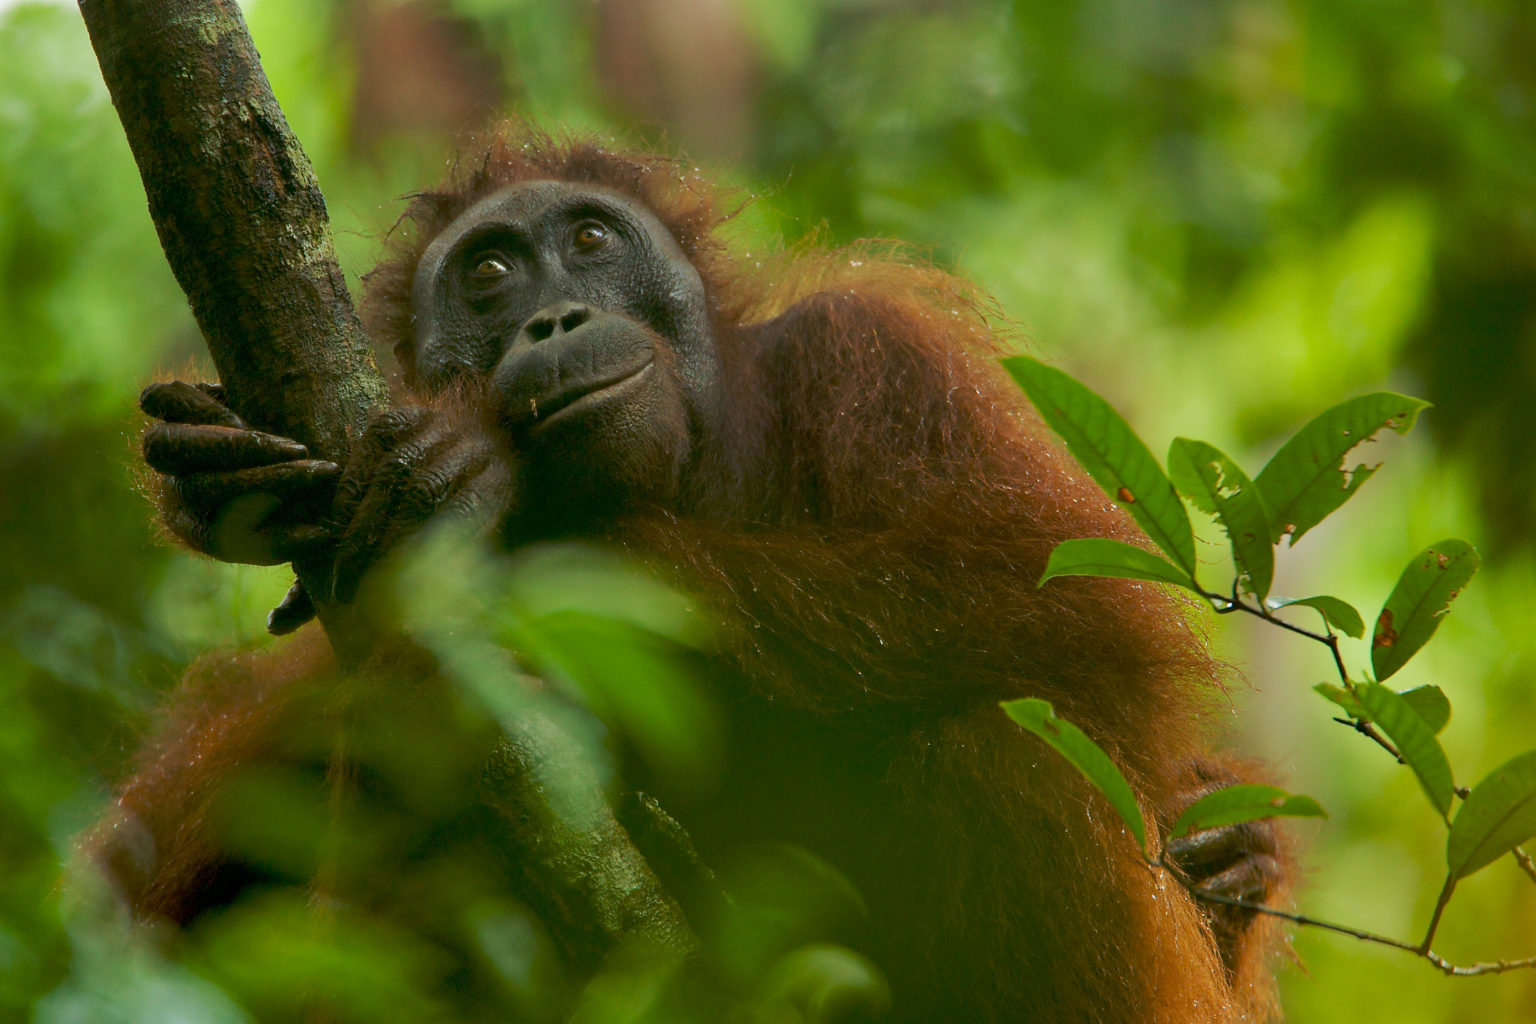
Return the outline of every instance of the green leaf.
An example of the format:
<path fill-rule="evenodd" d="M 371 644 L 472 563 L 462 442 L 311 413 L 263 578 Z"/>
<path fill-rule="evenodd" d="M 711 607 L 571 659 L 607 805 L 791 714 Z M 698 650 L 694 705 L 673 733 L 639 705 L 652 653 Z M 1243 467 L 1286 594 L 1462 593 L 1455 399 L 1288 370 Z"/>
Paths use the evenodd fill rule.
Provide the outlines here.
<path fill-rule="evenodd" d="M 1169 583 L 1192 589 L 1194 585 L 1188 574 L 1160 557 L 1132 544 L 1107 538 L 1084 538 L 1064 541 L 1052 550 L 1047 566 L 1040 580 L 1040 585 L 1057 576 L 1083 575 L 1137 579 Z"/>
<path fill-rule="evenodd" d="M 1454 784 L 1450 766 L 1433 730 L 1412 706 L 1396 693 L 1378 683 L 1356 686 L 1355 696 L 1370 718 L 1396 746 L 1404 761 L 1416 775 L 1426 795 L 1443 816 L 1448 816 L 1454 791 Z"/>
<path fill-rule="evenodd" d="M 1255 479 L 1270 512 L 1271 539 L 1276 543 L 1289 533 L 1293 547 L 1300 537 L 1347 500 L 1376 469 L 1362 464 L 1347 472 L 1342 462 L 1351 450 L 1388 426 L 1401 434 L 1406 433 L 1429 402 L 1389 392 L 1379 392 L 1353 398 L 1330 409 L 1313 419 L 1283 445 Z"/>
<path fill-rule="evenodd" d="M 1104 794 L 1131 832 L 1144 856 L 1146 847 L 1145 825 L 1137 802 L 1128 782 L 1108 755 L 1072 723 L 1057 716 L 1051 704 L 1043 699 L 1027 698 L 1002 703 L 1003 710 L 1017 723 L 1046 742 L 1061 754 Z"/>
<path fill-rule="evenodd" d="M 1415 557 L 1404 570 L 1379 615 L 1372 638 L 1372 667 L 1378 681 L 1383 681 L 1399 670 L 1433 635 L 1452 602 L 1478 569 L 1481 559 L 1466 541 L 1448 539 L 1431 546 Z"/>
<path fill-rule="evenodd" d="M 1450 718 L 1451 706 L 1446 696 L 1438 686 L 1426 685 L 1397 693 L 1422 718 L 1433 733 L 1437 734 L 1444 729 Z"/>
<path fill-rule="evenodd" d="M 1075 457 L 1107 493 L 1132 516 L 1155 544 L 1192 579 L 1195 573 L 1194 537 L 1184 507 L 1152 453 L 1123 419 L 1106 401 L 1069 375 L 1024 355 L 1001 360 L 1006 369 L 1027 393 L 1047 423 L 1064 438 Z"/>
<path fill-rule="evenodd" d="M 1223 788 L 1201 798 L 1184 811 L 1173 825 L 1169 838 L 1175 839 L 1190 833 L 1221 826 L 1275 817 L 1328 817 L 1327 813 L 1313 798 L 1302 795 L 1292 795 L 1277 787 L 1253 784 L 1240 784 Z"/>
<path fill-rule="evenodd" d="M 1447 839 L 1447 860 L 1452 880 L 1466 877 L 1536 835 L 1536 751 L 1529 751 L 1512 759 L 1493 771 L 1473 788 L 1454 819 Z"/>
<path fill-rule="evenodd" d="M 1250 592 L 1261 599 L 1268 593 L 1273 577 L 1274 552 L 1270 539 L 1268 519 L 1260 493 L 1244 472 L 1226 454 L 1204 442 L 1180 437 L 1173 440 L 1168 457 L 1169 477 L 1178 491 L 1190 497 L 1197 507 L 1214 514 L 1227 534 L 1239 573 L 1246 578 Z"/>
<path fill-rule="evenodd" d="M 1327 683 L 1320 683 L 1313 687 L 1314 691 L 1343 709 L 1350 718 L 1364 720 L 1369 719 L 1369 715 L 1364 708 L 1349 691 L 1338 685 Z"/>
<path fill-rule="evenodd" d="M 1359 611 L 1343 600 L 1328 595 L 1318 595 L 1300 599 L 1270 599 L 1265 603 L 1272 610 L 1293 606 L 1303 606 L 1313 608 L 1321 614 L 1326 623 L 1348 636 L 1355 638 L 1362 638 L 1364 631 L 1364 621 Z"/>
<path fill-rule="evenodd" d="M 854 951 L 828 943 L 812 943 L 793 950 L 777 961 L 766 977 L 765 992 L 767 1004 L 775 1008 L 784 1007 L 783 1014 L 765 1014 L 763 1019 L 794 1020 L 876 1019 L 884 1016 L 890 1005 L 889 983 L 873 963 Z M 804 1010 L 806 1015 L 788 1011 L 790 1007 Z M 656 1019 L 648 1013 L 635 1018 Z"/>
<path fill-rule="evenodd" d="M 1450 703 L 1438 686 L 1421 686 L 1397 694 L 1424 722 L 1432 733 L 1438 734 L 1448 722 L 1451 711 Z M 1350 692 L 1335 684 L 1324 683 L 1314 686 L 1314 690 L 1341 708 L 1352 718 L 1371 720 L 1371 715 Z"/>

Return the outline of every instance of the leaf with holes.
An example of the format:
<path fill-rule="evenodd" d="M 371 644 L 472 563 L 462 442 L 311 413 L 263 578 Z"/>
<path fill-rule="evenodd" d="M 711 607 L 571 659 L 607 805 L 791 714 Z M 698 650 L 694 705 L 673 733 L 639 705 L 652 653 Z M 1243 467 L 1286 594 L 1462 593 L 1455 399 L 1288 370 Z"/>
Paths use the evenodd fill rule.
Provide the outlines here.
<path fill-rule="evenodd" d="M 1452 880 L 1466 877 L 1536 835 L 1536 750 L 1517 756 L 1493 771 L 1473 788 L 1452 823 L 1447 842 L 1447 860 Z"/>
<path fill-rule="evenodd" d="M 1192 579 L 1196 571 L 1193 533 L 1183 505 L 1154 456 L 1119 414 L 1102 398 L 1064 372 L 1024 355 L 1004 359 L 1001 363 L 1026 392 L 1048 425 L 1063 437 L 1075 457 L 1115 502 L 1127 510 L 1160 550 Z"/>
<path fill-rule="evenodd" d="M 1271 610 L 1296 606 L 1310 607 L 1319 612 L 1327 624 L 1348 636 L 1358 639 L 1364 635 L 1364 621 L 1358 610 L 1348 603 L 1335 597 L 1324 595 L 1318 595 L 1300 599 L 1283 599 L 1271 598 L 1266 603 Z"/>
<path fill-rule="evenodd" d="M 1452 602 L 1479 568 L 1480 560 L 1475 550 L 1465 541 L 1448 539 L 1431 546 L 1415 557 L 1404 570 L 1379 615 L 1372 638 L 1372 667 L 1378 681 L 1383 681 L 1399 670 L 1433 635 Z"/>
<path fill-rule="evenodd" d="M 1193 590 L 1194 583 L 1183 570 L 1155 554 L 1128 543 L 1106 538 L 1084 538 L 1064 541 L 1052 550 L 1047 566 L 1040 580 L 1041 585 L 1054 577 L 1077 575 L 1139 579 L 1173 584 Z"/>
<path fill-rule="evenodd" d="M 1326 411 L 1304 426 L 1274 455 L 1255 480 L 1270 512 L 1271 539 L 1277 544 L 1287 533 L 1293 546 L 1299 538 L 1348 499 L 1376 469 L 1362 464 L 1347 472 L 1343 461 L 1350 451 L 1386 427 L 1405 434 L 1429 402 L 1389 392 L 1379 392 L 1353 398 Z"/>
<path fill-rule="evenodd" d="M 1326 812 L 1312 797 L 1290 794 L 1277 787 L 1253 784 L 1240 784 L 1223 788 L 1202 797 L 1184 811 L 1173 825 L 1168 839 L 1175 839 L 1196 831 L 1275 817 L 1328 817 Z"/>
<path fill-rule="evenodd" d="M 1104 794 L 1134 836 L 1140 851 L 1145 855 L 1146 841 L 1144 820 L 1134 795 L 1126 779 L 1108 755 L 1071 722 L 1058 717 L 1049 702 L 1038 697 L 1002 702 L 1002 709 L 1018 724 L 1043 740 L 1066 758 L 1084 777 Z"/>
<path fill-rule="evenodd" d="M 1454 791 L 1453 776 L 1447 759 L 1431 727 L 1408 702 L 1396 693 L 1378 683 L 1356 686 L 1355 696 L 1369 717 L 1394 744 L 1404 761 L 1415 774 L 1424 792 L 1442 816 L 1448 816 Z"/>
<path fill-rule="evenodd" d="M 1190 497 L 1196 506 L 1215 515 L 1228 537 L 1235 564 L 1249 591 L 1261 599 L 1267 594 L 1273 578 L 1274 550 L 1270 540 L 1267 514 L 1259 491 L 1243 471 L 1225 454 L 1205 442 L 1179 437 L 1172 442 L 1168 456 L 1169 476 L 1177 491 Z"/>

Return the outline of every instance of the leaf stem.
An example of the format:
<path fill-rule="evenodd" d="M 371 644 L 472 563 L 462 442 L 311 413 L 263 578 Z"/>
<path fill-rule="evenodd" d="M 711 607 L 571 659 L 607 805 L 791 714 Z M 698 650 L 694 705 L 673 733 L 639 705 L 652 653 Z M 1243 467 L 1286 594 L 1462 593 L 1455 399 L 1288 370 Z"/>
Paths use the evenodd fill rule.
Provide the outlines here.
<path fill-rule="evenodd" d="M 1531 856 L 1524 851 L 1523 848 L 1517 846 L 1510 852 L 1523 872 L 1536 883 L 1536 867 L 1533 863 Z"/>
<path fill-rule="evenodd" d="M 1411 953 L 1422 958 L 1446 975 L 1464 977 L 1503 973 L 1515 970 L 1536 968 L 1536 956 L 1517 959 L 1458 965 L 1433 952 L 1428 946 L 1449 895 L 1450 883 L 1443 892 L 1428 934 L 1423 942 L 1417 945 L 1387 936 L 1250 901 L 1223 895 L 1200 887 L 1184 880 L 1178 871 L 1173 869 L 1159 858 L 1150 864 L 1165 871 L 1198 900 L 1246 910 L 1287 921 L 1296 925 L 1312 927 Z"/>
<path fill-rule="evenodd" d="M 1536 968 L 1536 957 L 1457 965 L 1434 953 L 1430 946 L 1455 886 L 1455 878 L 1448 878 L 1440 893 L 1424 938 L 1418 945 L 1338 924 L 1211 892 L 1186 881 L 1159 858 L 1148 862 L 1153 866 L 1166 870 L 1196 898 L 1280 918 L 1298 925 L 1310 926 L 1414 953 L 1424 958 L 1445 974 L 1462 977 L 1501 973 L 1512 970 Z M 1286 630 L 1328 646 L 1343 687 L 1353 692 L 1354 686 L 1341 655 L 1337 635 L 1325 621 L 1325 632 L 1319 634 L 1276 617 L 1265 605 L 1244 603 L 1239 592 L 1240 579 L 1234 578 L 1230 595 L 1216 593 L 1194 584 L 1196 591 L 1210 602 L 1215 613 L 1219 615 L 1243 612 Z M 1351 728 L 1370 739 L 1386 751 L 1400 764 L 1407 764 L 1400 751 L 1367 720 L 1340 717 L 1333 720 Z M 1536 862 L 1522 849 L 1516 846 L 1510 854 L 1524 873 L 1536 883 Z M 1469 791 L 1464 787 L 1456 787 L 1456 794 L 1465 800 Z"/>
<path fill-rule="evenodd" d="M 1409 952 L 1422 955 L 1420 948 L 1412 943 L 1348 926 L 1246 900 L 1227 896 L 1192 885 L 1186 885 L 1187 890 L 1196 899 L 1247 910 L 1282 919 L 1298 925 L 1313 927 Z"/>
<path fill-rule="evenodd" d="M 1387 752 L 1400 764 L 1406 764 L 1405 760 L 1392 743 L 1379 733 L 1371 722 L 1363 720 L 1344 717 L 1334 717 L 1333 721 L 1346 726 L 1370 739 Z"/>
<path fill-rule="evenodd" d="M 1349 689 L 1353 686 L 1340 652 L 1337 635 L 1330 630 L 1325 633 L 1314 632 L 1279 618 L 1263 607 L 1243 602 L 1238 595 L 1237 582 L 1234 581 L 1232 595 L 1218 594 L 1197 586 L 1198 592 L 1211 602 L 1216 614 L 1230 614 L 1236 611 L 1242 611 L 1284 629 L 1321 643 L 1329 648 L 1342 683 Z"/>
<path fill-rule="evenodd" d="M 1454 874 L 1450 874 L 1447 878 L 1438 897 L 1432 916 L 1424 937 L 1417 950 L 1422 954 L 1427 956 L 1430 952 L 1430 947 L 1442 916 L 1454 890 L 1457 880 Z"/>

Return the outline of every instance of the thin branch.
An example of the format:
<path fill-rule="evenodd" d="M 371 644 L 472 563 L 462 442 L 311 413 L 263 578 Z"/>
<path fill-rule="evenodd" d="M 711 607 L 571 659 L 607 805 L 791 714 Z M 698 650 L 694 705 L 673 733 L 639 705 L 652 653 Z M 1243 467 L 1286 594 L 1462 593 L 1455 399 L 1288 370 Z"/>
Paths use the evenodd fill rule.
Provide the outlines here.
<path fill-rule="evenodd" d="M 1327 647 L 1332 655 L 1339 678 L 1346 689 L 1353 689 L 1354 683 L 1350 678 L 1339 648 L 1337 635 L 1330 629 L 1325 633 L 1317 633 L 1278 618 L 1261 605 L 1257 606 L 1243 602 L 1238 594 L 1235 580 L 1231 596 L 1214 593 L 1198 587 L 1200 594 L 1210 601 L 1216 614 L 1229 614 L 1239 611 L 1252 615 L 1268 623 L 1318 642 Z M 1394 757 L 1399 764 L 1407 764 L 1400 753 L 1378 730 L 1373 723 L 1359 719 L 1335 718 L 1334 720 L 1349 727 L 1367 737 Z"/>
<path fill-rule="evenodd" d="M 1521 869 L 1532 881 L 1536 883 L 1536 866 L 1533 862 L 1531 856 L 1520 847 L 1516 847 L 1511 851 L 1511 855 Z"/>
<path fill-rule="evenodd" d="M 1457 880 L 1454 875 L 1448 875 L 1436 902 L 1435 907 L 1424 937 L 1419 946 L 1419 951 L 1424 954 L 1428 954 L 1435 934 L 1446 907 L 1454 890 Z"/>
<path fill-rule="evenodd" d="M 1229 614 L 1235 611 L 1241 611 L 1255 616 L 1275 625 L 1323 644 L 1333 650 L 1337 659 L 1337 637 L 1331 633 L 1320 634 L 1296 625 L 1277 617 L 1257 606 L 1243 602 L 1236 594 L 1236 586 L 1234 592 L 1229 596 L 1197 588 L 1201 595 L 1212 602 L 1217 614 Z M 1339 659 L 1338 666 L 1342 678 L 1347 679 L 1347 672 Z"/>
<path fill-rule="evenodd" d="M 1344 717 L 1334 717 L 1333 721 L 1346 726 L 1370 739 L 1386 751 L 1400 764 L 1406 764 L 1405 760 L 1392 743 L 1380 734 L 1372 723 L 1363 720 Z"/>
<path fill-rule="evenodd" d="M 1211 592 L 1196 586 L 1201 595 L 1211 602 L 1217 615 L 1241 611 L 1256 616 L 1267 622 L 1324 644 L 1331 650 L 1342 684 L 1348 689 L 1353 687 L 1340 652 L 1337 635 L 1330 629 L 1324 634 L 1319 634 L 1294 625 L 1276 617 L 1261 605 L 1257 607 L 1243 602 L 1238 593 L 1238 582 L 1235 578 L 1231 596 Z M 1333 721 L 1346 726 L 1370 739 L 1394 758 L 1399 765 L 1406 765 L 1406 761 L 1398 749 L 1369 721 L 1344 717 L 1335 717 Z M 1536 862 L 1517 846 L 1510 854 L 1524 873 L 1536 883 Z M 1458 786 L 1454 789 L 1457 796 L 1465 801 L 1471 790 Z M 1515 961 L 1516 966 L 1528 966 L 1524 961 Z M 1442 909 L 1437 907 L 1436 922 Z M 1457 970 L 1446 973 L 1461 973 Z"/>
<path fill-rule="evenodd" d="M 1536 967 L 1536 957 L 1531 957 L 1513 960 L 1501 960 L 1493 962 L 1482 962 L 1461 966 L 1453 964 L 1433 952 L 1426 952 L 1423 957 L 1444 973 L 1451 976 L 1464 977 L 1503 973 L 1509 971 Z"/>
<path fill-rule="evenodd" d="M 1185 883 L 1186 890 L 1197 899 L 1247 910 L 1282 919 L 1298 925 L 1313 927 L 1416 954 L 1421 954 L 1419 947 L 1411 943 L 1348 926 L 1315 918 L 1250 901 L 1226 896 Z M 1177 878 L 1177 872 L 1170 870 L 1170 874 Z"/>
<path fill-rule="evenodd" d="M 1159 859 L 1148 863 L 1165 871 L 1196 899 L 1246 910 L 1287 921 L 1297 925 L 1312 927 L 1407 952 L 1424 959 L 1437 969 L 1450 976 L 1465 977 L 1503 973 L 1515 970 L 1536 968 L 1536 956 L 1518 959 L 1457 965 L 1422 945 L 1418 945 L 1364 930 L 1213 892 L 1184 881 L 1178 872 Z"/>
<path fill-rule="evenodd" d="M 1294 625 L 1276 617 L 1261 605 L 1256 607 L 1241 601 L 1238 592 L 1238 582 L 1235 578 L 1231 596 L 1211 592 L 1197 586 L 1199 593 L 1212 603 L 1214 611 L 1218 614 L 1228 614 L 1238 611 L 1246 612 L 1274 625 L 1322 643 L 1330 648 L 1341 681 L 1347 689 L 1353 687 L 1340 653 L 1337 635 L 1330 629 L 1324 634 L 1319 634 Z M 1370 739 L 1388 753 L 1401 765 L 1408 764 L 1399 750 L 1368 721 L 1344 717 L 1335 717 L 1333 721 L 1346 726 Z M 1536 862 L 1517 846 L 1510 854 L 1524 873 L 1536 883 Z M 1471 791 L 1466 787 L 1459 786 L 1454 788 L 1457 796 L 1465 800 Z M 1517 966 L 1527 966 L 1523 961 L 1514 961 Z M 1436 921 L 1442 908 L 1437 908 Z"/>

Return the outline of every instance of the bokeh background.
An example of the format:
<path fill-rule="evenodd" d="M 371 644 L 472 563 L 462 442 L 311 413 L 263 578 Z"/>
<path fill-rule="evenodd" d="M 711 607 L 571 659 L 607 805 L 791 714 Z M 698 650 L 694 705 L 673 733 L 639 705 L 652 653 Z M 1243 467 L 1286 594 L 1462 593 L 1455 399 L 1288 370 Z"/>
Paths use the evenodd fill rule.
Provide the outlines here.
<path fill-rule="evenodd" d="M 1348 507 L 1281 560 L 1277 593 L 1337 593 L 1372 616 L 1410 555 L 1443 536 L 1472 540 L 1486 564 L 1430 646 L 1397 679 L 1443 686 L 1455 709 L 1443 739 L 1460 783 L 1472 782 L 1536 738 L 1536 579 L 1532 538 L 1536 421 L 1536 7 L 1522 0 L 652 0 L 387 2 L 380 0 L 256 0 L 243 6 L 273 86 L 325 186 L 349 282 L 369 267 L 405 193 L 439 175 L 461 134 L 503 111 L 676 149 L 754 195 L 737 228 L 750 244 L 888 237 L 980 281 L 1037 351 L 1110 397 L 1158 452 L 1178 433 L 1210 440 L 1256 469 L 1286 434 L 1322 408 L 1365 390 L 1399 389 L 1436 403 L 1412 435 L 1375 444 L 1385 467 Z M 0 981 L 0 1017 L 45 1020 L 211 1019 L 215 997 L 193 976 L 157 974 L 69 914 L 59 881 L 75 835 L 96 817 L 158 701 L 193 656 L 217 647 L 261 643 L 264 614 L 288 583 L 282 571 L 232 568 L 177 553 L 158 541 L 134 480 L 138 386 L 197 359 L 201 342 L 155 240 L 133 164 L 73 4 L 0 3 Z M 1307 874 L 1297 902 L 1309 913 L 1407 939 L 1421 934 L 1443 873 L 1443 830 L 1406 772 L 1338 725 L 1309 687 L 1332 675 L 1325 650 L 1225 620 L 1212 633 L 1238 671 L 1225 730 L 1333 812 L 1331 821 L 1304 828 Z M 1455 981 L 1396 951 L 1303 929 L 1281 974 L 1294 1021 L 1488 1022 L 1536 1020 L 1536 972 Z M 1462 884 L 1436 946 L 1463 961 L 1536 955 L 1536 889 L 1506 861 Z M 1346 642 L 1352 667 L 1368 662 L 1363 645 Z"/>

